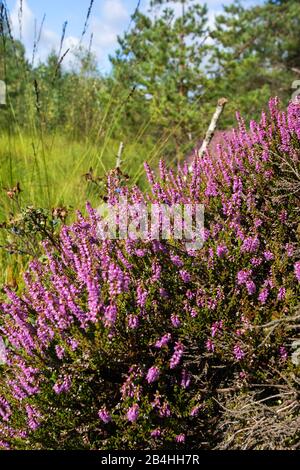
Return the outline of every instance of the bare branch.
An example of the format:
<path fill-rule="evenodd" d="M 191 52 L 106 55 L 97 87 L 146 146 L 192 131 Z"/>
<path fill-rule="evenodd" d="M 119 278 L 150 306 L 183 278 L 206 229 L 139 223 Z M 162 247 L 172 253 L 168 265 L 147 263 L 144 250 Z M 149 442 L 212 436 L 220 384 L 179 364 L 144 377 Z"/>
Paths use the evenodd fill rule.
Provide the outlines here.
<path fill-rule="evenodd" d="M 204 140 L 197 154 L 198 158 L 202 157 L 206 151 L 213 137 L 217 127 L 218 123 L 219 120 L 228 101 L 226 98 L 221 98 L 218 102 L 215 113 L 214 114 L 211 121 L 210 125 L 208 129 Z M 190 173 L 192 170 L 192 164 L 189 168 Z"/>
<path fill-rule="evenodd" d="M 124 143 L 122 142 L 120 142 L 119 149 L 117 155 L 116 168 L 120 169 L 121 163 L 121 159 L 124 148 Z"/>

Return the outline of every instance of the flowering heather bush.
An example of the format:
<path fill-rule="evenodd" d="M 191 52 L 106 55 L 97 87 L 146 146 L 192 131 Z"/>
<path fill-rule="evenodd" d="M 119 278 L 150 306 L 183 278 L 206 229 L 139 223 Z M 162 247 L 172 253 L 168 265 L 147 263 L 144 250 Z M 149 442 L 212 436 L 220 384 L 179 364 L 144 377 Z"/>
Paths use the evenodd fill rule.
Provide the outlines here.
<path fill-rule="evenodd" d="M 90 449 L 161 448 L 170 449 L 216 447 L 226 436 L 226 426 L 218 426 L 230 404 L 250 391 L 252 399 L 271 400 L 274 392 L 292 382 L 298 368 L 291 360 L 291 342 L 297 326 L 293 325 L 300 295 L 299 202 L 300 108 L 291 104 L 286 112 L 280 111 L 277 99 L 271 99 L 269 114 L 262 113 L 261 122 L 251 122 L 249 132 L 239 115 L 237 128 L 215 155 L 206 154 L 202 160 L 195 159 L 191 175 L 186 165 L 175 173 L 160 163 L 160 178 L 156 179 L 148 165 L 146 169 L 152 192 L 144 195 L 136 188 L 130 189 L 121 185 L 119 175 L 112 173 L 108 179 L 108 199 L 114 204 L 117 194 L 125 194 L 132 203 L 140 201 L 172 204 L 201 203 L 205 205 L 205 244 L 199 251 L 189 251 L 183 241 L 100 240 L 97 234 L 98 217 L 88 204 L 88 217 L 79 214 L 74 225 L 62 228 L 59 248 L 46 243 L 44 258 L 32 262 L 24 277 L 25 287 L 19 294 L 7 289 L 1 305 L 1 331 L 8 349 L 0 390 L 0 439 L 2 448 L 25 449 Z M 297 418 L 297 399 L 289 411 L 289 433 L 279 441 L 279 446 L 295 446 L 299 439 L 292 425 Z M 232 445 L 242 445 L 231 436 Z M 299 190 L 288 191 L 286 184 Z M 294 388 L 288 397 L 293 400 Z"/>

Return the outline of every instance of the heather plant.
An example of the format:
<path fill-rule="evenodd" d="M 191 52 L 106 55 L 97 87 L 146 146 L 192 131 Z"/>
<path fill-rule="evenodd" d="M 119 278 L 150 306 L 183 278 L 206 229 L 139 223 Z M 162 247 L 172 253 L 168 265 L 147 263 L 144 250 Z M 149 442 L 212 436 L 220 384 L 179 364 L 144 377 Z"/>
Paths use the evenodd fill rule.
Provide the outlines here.
<path fill-rule="evenodd" d="M 206 153 L 202 159 L 195 158 L 190 173 L 187 164 L 173 171 L 160 162 L 158 177 L 145 165 L 151 191 L 143 194 L 138 187 L 128 188 L 117 171 L 110 172 L 107 183 L 107 199 L 112 206 L 117 204 L 119 195 L 126 196 L 130 203 L 183 204 L 205 204 L 204 246 L 192 251 L 184 240 L 100 239 L 99 234 L 99 214 L 87 204 L 87 217 L 78 212 L 76 223 L 62 228 L 58 243 L 44 242 L 44 257 L 32 261 L 24 277 L 25 288 L 17 292 L 5 287 L 1 304 L 1 330 L 6 346 L 6 364 L 2 365 L 3 379 L 0 385 L 0 419 L 1 447 L 17 449 L 166 449 L 198 448 L 242 447 L 238 432 L 243 437 L 256 409 L 262 414 L 262 405 L 276 410 L 276 419 L 280 421 L 282 400 L 289 411 L 284 417 L 289 433 L 274 433 L 274 447 L 293 448 L 299 446 L 298 363 L 292 359 L 292 343 L 299 328 L 300 259 L 299 246 L 299 190 L 297 184 L 299 162 L 300 148 L 300 107 L 291 103 L 286 111 L 281 111 L 277 99 L 271 99 L 268 113 L 263 113 L 259 122 L 251 121 L 249 130 L 239 115 L 237 128 L 224 136 L 224 144 L 213 154 Z M 238 417 L 239 407 L 244 410 L 243 396 L 251 397 L 254 408 Z M 277 188 L 279 179 L 294 185 L 295 191 Z M 258 448 L 266 444 L 258 438 L 255 442 L 249 438 L 249 447 Z"/>

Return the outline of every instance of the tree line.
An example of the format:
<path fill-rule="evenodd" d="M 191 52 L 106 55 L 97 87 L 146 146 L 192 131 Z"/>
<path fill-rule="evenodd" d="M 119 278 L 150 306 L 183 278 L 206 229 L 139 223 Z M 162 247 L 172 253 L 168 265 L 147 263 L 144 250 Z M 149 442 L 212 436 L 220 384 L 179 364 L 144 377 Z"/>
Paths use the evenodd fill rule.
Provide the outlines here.
<path fill-rule="evenodd" d="M 95 56 L 89 50 L 79 47 L 74 54 L 74 66 L 66 69 L 61 52 L 52 51 L 45 62 L 34 66 L 26 56 L 24 46 L 12 36 L 7 11 L 0 1 L 0 80 L 6 81 L 8 94 L 6 107 L 0 110 L 0 127 L 14 133 L 19 127 L 32 132 L 65 132 L 73 139 L 100 139 L 108 135 L 123 140 L 145 137 L 158 142 L 167 142 L 166 152 L 176 151 L 176 155 L 183 155 L 204 133 L 218 98 L 224 96 L 230 101 L 222 122 L 222 128 L 233 126 L 234 111 L 239 110 L 243 115 L 255 118 L 271 96 L 278 95 L 286 104 L 292 96 L 292 84 L 300 75 L 300 5 L 298 0 L 268 0 L 261 4 L 248 7 L 239 1 L 235 1 L 216 17 L 213 23 L 210 19 L 208 6 L 193 0 L 151 0 L 148 12 L 143 13 L 137 9 L 132 16 L 130 29 L 119 37 L 117 51 L 110 57 L 111 71 L 107 74 L 100 73 Z"/>

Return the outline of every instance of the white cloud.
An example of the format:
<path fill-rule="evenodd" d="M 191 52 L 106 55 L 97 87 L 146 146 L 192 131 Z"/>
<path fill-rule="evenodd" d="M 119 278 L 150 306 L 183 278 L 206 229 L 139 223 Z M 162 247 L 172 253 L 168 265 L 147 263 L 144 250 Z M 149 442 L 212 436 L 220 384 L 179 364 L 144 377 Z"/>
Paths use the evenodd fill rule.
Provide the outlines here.
<path fill-rule="evenodd" d="M 92 19 L 91 25 L 91 29 L 93 33 L 94 39 L 94 50 L 96 46 L 102 48 L 110 48 L 115 45 L 118 32 L 118 28 L 116 28 L 111 25 L 106 23 L 96 17 Z"/>
<path fill-rule="evenodd" d="M 125 7 L 124 3 L 120 0 L 106 0 L 101 3 L 101 8 L 100 15 L 98 16 L 93 15 L 91 19 L 91 24 L 90 29 L 93 33 L 93 45 L 92 50 L 95 54 L 102 68 L 108 68 L 109 64 L 107 56 L 112 52 L 117 45 L 117 36 L 121 34 L 129 23 L 130 17 L 130 12 Z"/>
<path fill-rule="evenodd" d="M 104 19 L 111 24 L 118 24 L 122 21 L 126 20 L 129 18 L 129 14 L 122 1 L 120 0 L 106 0 L 104 3 L 102 8 L 103 14 Z"/>
<path fill-rule="evenodd" d="M 10 16 L 12 28 L 14 33 L 15 37 L 19 37 L 22 32 L 22 37 L 25 42 L 30 39 L 33 34 L 34 28 L 34 22 L 35 22 L 33 13 L 29 7 L 27 1 L 23 0 L 22 12 L 21 27 L 21 32 L 20 29 L 19 20 L 20 0 L 17 0 L 13 9 Z"/>
<path fill-rule="evenodd" d="M 123 0 L 100 0 L 98 10 L 91 13 L 89 32 L 93 33 L 93 44 L 92 49 L 102 67 L 107 68 L 108 63 L 107 55 L 113 51 L 117 44 L 117 37 L 126 27 L 129 22 L 131 12 L 126 9 Z M 35 28 L 39 29 L 42 18 L 37 21 L 34 14 L 29 5 L 28 0 L 23 0 L 22 4 L 22 40 L 26 48 L 27 57 L 31 60 L 34 43 Z M 43 27 L 35 59 L 35 63 L 38 61 L 44 61 L 51 50 L 59 51 L 60 43 L 60 34 L 48 28 L 47 29 L 47 18 Z M 65 66 L 69 66 L 72 62 L 72 51 L 80 44 L 80 37 L 70 35 L 65 37 L 63 50 L 70 48 L 70 52 L 64 61 Z M 16 0 L 10 16 L 14 37 L 19 38 L 20 36 L 19 14 L 20 8 L 20 0 Z M 84 39 L 87 43 L 88 33 Z"/>
<path fill-rule="evenodd" d="M 38 21 L 35 17 L 33 12 L 29 6 L 27 0 L 23 0 L 22 7 L 21 32 L 19 23 L 20 0 L 16 0 L 14 7 L 10 15 L 11 24 L 14 37 L 18 38 L 22 37 L 22 40 L 25 46 L 28 59 L 31 61 L 34 47 L 35 35 L 39 34 L 42 18 Z M 35 64 L 39 61 L 44 61 L 52 50 L 59 51 L 61 37 L 58 33 L 50 29 L 44 24 L 42 29 L 39 44 L 38 42 L 35 58 Z M 72 36 L 66 36 L 64 43 L 64 50 L 70 48 L 70 51 L 78 46 L 79 42 L 79 38 Z M 70 57 L 69 54 L 64 62 L 67 66 L 70 64 Z"/>

